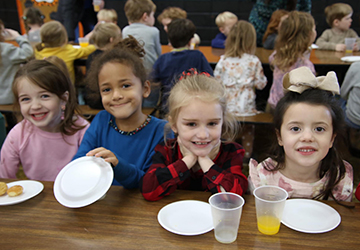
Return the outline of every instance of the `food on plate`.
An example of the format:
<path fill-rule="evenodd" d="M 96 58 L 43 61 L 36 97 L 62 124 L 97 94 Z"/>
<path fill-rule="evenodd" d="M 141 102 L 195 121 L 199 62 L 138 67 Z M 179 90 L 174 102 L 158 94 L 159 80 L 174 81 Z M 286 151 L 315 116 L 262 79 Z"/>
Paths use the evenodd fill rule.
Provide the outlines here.
<path fill-rule="evenodd" d="M 8 187 L 6 183 L 4 182 L 0 182 L 0 196 L 4 195 L 6 193 L 8 189 Z"/>
<path fill-rule="evenodd" d="M 19 195 L 23 193 L 23 187 L 19 185 L 16 185 L 11 187 L 7 190 L 7 194 L 11 197 L 14 197 Z"/>

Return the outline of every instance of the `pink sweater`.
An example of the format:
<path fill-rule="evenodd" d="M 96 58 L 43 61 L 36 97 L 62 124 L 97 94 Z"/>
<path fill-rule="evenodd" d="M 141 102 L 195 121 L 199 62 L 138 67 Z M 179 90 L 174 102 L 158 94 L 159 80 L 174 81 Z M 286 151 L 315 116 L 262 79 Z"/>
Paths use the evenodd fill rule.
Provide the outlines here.
<path fill-rule="evenodd" d="M 25 175 L 30 179 L 44 181 L 54 181 L 57 175 L 64 166 L 68 164 L 76 153 L 89 124 L 86 120 L 80 118 L 77 123 L 81 125 L 86 125 L 86 127 L 71 136 L 65 136 L 63 137 L 61 133 L 52 133 L 41 130 L 25 119 L 16 125 L 8 134 L 1 150 L 0 174 L 0 178 L 16 178 L 16 174 L 21 163 L 23 167 Z"/>

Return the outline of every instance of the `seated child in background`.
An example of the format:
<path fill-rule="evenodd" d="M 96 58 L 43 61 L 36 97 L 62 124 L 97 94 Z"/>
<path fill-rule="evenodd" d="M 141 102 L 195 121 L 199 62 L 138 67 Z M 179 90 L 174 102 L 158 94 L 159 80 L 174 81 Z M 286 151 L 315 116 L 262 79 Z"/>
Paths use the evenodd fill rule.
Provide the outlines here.
<path fill-rule="evenodd" d="M 331 28 L 332 29 L 326 29 L 322 34 L 317 40 L 315 44 L 319 46 L 319 49 L 329 50 L 344 51 L 346 50 L 346 45 L 344 44 L 345 38 L 357 38 L 353 50 L 358 52 L 360 44 L 360 40 L 357 33 L 352 29 L 350 28 L 352 21 L 351 17 L 353 13 L 351 6 L 345 3 L 337 3 L 326 7 L 325 9 L 326 21 Z"/>
<path fill-rule="evenodd" d="M 161 84 L 161 117 L 167 112 L 167 101 L 170 91 L 174 84 L 174 82 L 181 73 L 189 69 L 194 68 L 201 72 L 206 72 L 213 76 L 213 71 L 205 56 L 199 50 L 189 50 L 191 41 L 196 29 L 195 25 L 189 19 L 175 19 L 168 25 L 168 36 L 170 42 L 174 48 L 171 52 L 161 55 L 155 63 L 153 67 L 151 78 L 153 82 Z"/>
<path fill-rule="evenodd" d="M 56 21 L 51 21 L 46 23 L 41 27 L 40 32 L 42 43 L 37 44 L 35 54 L 36 59 L 42 59 L 46 57 L 52 56 L 56 56 L 62 59 L 66 63 L 72 83 L 76 83 L 75 82 L 74 60 L 84 57 L 86 57 L 96 50 L 95 45 L 89 45 L 86 47 L 75 48 L 71 45 L 67 44 L 68 40 L 67 34 L 65 28 L 60 22 Z"/>
<path fill-rule="evenodd" d="M 270 55 L 269 60 L 270 64 L 274 67 L 273 72 L 273 83 L 271 87 L 266 110 L 268 112 L 272 112 L 278 101 L 284 96 L 282 82 L 283 76 L 288 72 L 296 68 L 303 66 L 309 67 L 315 76 L 315 69 L 313 64 L 309 59 L 310 54 L 308 49 L 315 39 L 316 35 L 315 24 L 313 17 L 309 13 L 296 11 L 292 11 L 282 23 L 280 27 L 277 40 L 275 46 L 275 51 Z"/>
<path fill-rule="evenodd" d="M 256 49 L 256 33 L 252 24 L 246 21 L 240 20 L 231 29 L 226 40 L 225 49 L 225 54 L 221 56 L 220 60 L 217 64 L 213 75 L 222 82 L 225 87 L 227 95 L 227 107 L 230 112 L 237 116 L 247 116 L 257 114 L 255 98 L 256 99 L 255 89 L 262 89 L 267 85 L 267 80 L 264 74 L 261 62 L 254 54 Z M 245 153 L 245 158 L 250 159 L 252 152 L 255 129 L 255 125 L 247 124 L 242 127 L 242 144 L 244 145 Z"/>
<path fill-rule="evenodd" d="M 28 7 L 30 8 L 25 9 L 23 20 L 25 25 L 26 33 L 23 37 L 27 38 L 31 45 L 33 46 L 38 43 L 41 42 L 40 33 L 40 29 L 44 22 L 45 17 L 41 11 L 37 8 L 33 7 Z"/>
<path fill-rule="evenodd" d="M 112 49 L 114 43 L 121 39 L 121 30 L 116 24 L 112 23 L 98 23 L 92 32 L 91 40 L 92 40 L 97 49 L 92 53 L 88 57 L 86 61 L 86 72 L 89 74 L 92 62 L 96 56 L 98 56 L 107 50 Z M 92 95 L 91 90 L 86 85 L 86 95 L 85 100 L 86 104 L 95 109 L 103 109 L 103 104 L 102 106 L 101 98 L 97 90 L 96 93 L 97 98 L 87 98 L 87 96 Z"/>
<path fill-rule="evenodd" d="M 249 184 L 251 192 L 258 186 L 273 185 L 284 188 L 288 193 L 290 198 L 302 198 L 344 201 L 351 201 L 353 194 L 353 169 L 349 163 L 340 158 L 342 148 L 340 143 L 344 130 L 344 122 L 341 108 L 334 94 L 339 94 L 339 87 L 335 72 L 330 72 L 325 76 L 315 77 L 308 67 L 301 67 L 291 71 L 284 76 L 283 88 L 288 91 L 276 106 L 274 117 L 274 124 L 277 141 L 275 139 L 269 158 L 259 164 L 254 160 L 250 159 L 249 170 Z"/>
<path fill-rule="evenodd" d="M 113 9 L 103 9 L 99 11 L 97 15 L 98 24 L 101 23 L 112 23 L 116 25 L 117 25 L 118 17 L 116 11 Z M 91 31 L 84 37 L 87 38 L 92 42 L 91 37 L 93 33 L 93 31 Z M 96 27 L 95 25 L 94 29 Z"/>
<path fill-rule="evenodd" d="M 221 140 L 231 141 L 237 133 L 237 122 L 226 110 L 226 95 L 224 87 L 214 78 L 205 73 L 196 72 L 184 72 L 182 77 L 175 85 L 171 91 L 169 98 L 169 126 L 178 137 L 174 139 L 169 139 L 156 146 L 152 164 L 142 179 L 140 189 L 145 199 L 155 201 L 169 195 L 179 189 L 205 191 L 215 193 L 227 191 L 241 195 L 247 190 L 248 184 L 246 177 L 242 172 L 242 162 L 244 150 L 238 143 L 225 142 Z"/>
<path fill-rule="evenodd" d="M 144 53 L 144 51 L 135 38 L 127 38 L 122 41 L 128 41 L 128 46 L 105 51 L 93 61 L 89 74 L 87 76 L 87 83 L 94 91 L 97 90 L 101 95 L 102 102 L 105 109 L 96 115 L 86 133 L 78 151 L 74 159 L 87 155 L 88 156 L 102 157 L 113 166 L 114 174 L 114 184 L 120 184 L 125 188 L 137 188 L 142 177 L 151 164 L 151 160 L 155 146 L 163 140 L 164 136 L 164 127 L 166 122 L 149 115 L 148 116 L 142 112 L 142 102 L 150 93 L 150 84 L 147 80 L 147 75 L 141 59 Z M 133 47 L 129 46 L 132 41 Z"/>
<path fill-rule="evenodd" d="M 215 38 L 211 41 L 211 47 L 216 48 L 225 48 L 225 41 L 230 31 L 234 24 L 238 21 L 238 17 L 234 14 L 228 11 L 226 11 L 221 13 L 216 17 L 215 22 L 219 29 L 220 33 L 217 34 Z"/>
<path fill-rule="evenodd" d="M 125 14 L 130 24 L 123 29 L 123 39 L 130 35 L 136 38 L 140 42 L 144 44 L 145 55 L 143 63 L 147 74 L 151 74 L 150 73 L 155 62 L 161 54 L 161 50 L 160 37 L 159 30 L 155 27 L 153 27 L 155 21 L 154 17 L 154 13 L 156 9 L 156 5 L 150 0 L 127 0 L 124 7 Z M 156 107 L 157 105 L 160 93 L 160 89 L 154 90 L 151 94 L 147 99 L 144 99 L 143 106 L 146 107 Z"/>
<path fill-rule="evenodd" d="M 274 49 L 275 42 L 278 34 L 278 30 L 280 26 L 282 21 L 286 18 L 287 18 L 289 12 L 285 10 L 281 9 L 274 11 L 271 17 L 268 25 L 263 37 L 263 47 L 266 49 Z"/>
<path fill-rule="evenodd" d="M 179 19 L 185 19 L 187 18 L 187 14 L 186 11 L 178 7 L 166 7 L 158 17 L 157 20 L 162 24 L 164 29 L 167 34 L 168 30 L 168 26 L 172 20 Z M 191 49 L 194 49 L 194 47 L 199 44 L 200 44 L 200 38 L 196 32 L 191 40 Z"/>
<path fill-rule="evenodd" d="M 56 65 L 44 60 L 32 60 L 24 66 L 20 68 L 15 77 L 12 89 L 15 97 L 14 105 L 20 110 L 24 119 L 13 128 L 9 133 L 1 149 L 0 178 L 16 178 L 16 174 L 20 165 L 22 166 L 25 174 L 29 179 L 44 181 L 54 181 L 61 169 L 69 163 L 77 151 L 85 132 L 89 125 L 88 122 L 78 115 L 79 112 L 76 99 L 75 90 L 69 78 Z"/>

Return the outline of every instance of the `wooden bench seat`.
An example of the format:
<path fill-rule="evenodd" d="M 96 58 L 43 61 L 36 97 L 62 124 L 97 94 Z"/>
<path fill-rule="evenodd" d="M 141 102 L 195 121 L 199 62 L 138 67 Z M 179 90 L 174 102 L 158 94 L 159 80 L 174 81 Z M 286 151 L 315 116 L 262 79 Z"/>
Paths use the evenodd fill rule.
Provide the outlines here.
<path fill-rule="evenodd" d="M 260 113 L 253 116 L 240 116 L 236 117 L 237 121 L 241 123 L 259 124 L 269 124 L 273 122 L 273 115 L 269 113 Z"/>

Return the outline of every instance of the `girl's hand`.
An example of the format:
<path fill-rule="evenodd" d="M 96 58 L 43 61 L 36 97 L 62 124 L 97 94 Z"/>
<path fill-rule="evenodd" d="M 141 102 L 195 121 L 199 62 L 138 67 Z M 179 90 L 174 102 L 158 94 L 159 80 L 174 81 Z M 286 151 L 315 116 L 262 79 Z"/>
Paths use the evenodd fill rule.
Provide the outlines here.
<path fill-rule="evenodd" d="M 213 160 L 217 155 L 219 151 L 221 142 L 219 139 L 219 141 L 211 150 L 208 155 L 204 156 L 198 156 L 198 161 L 200 166 L 204 173 L 206 173 L 211 167 L 214 163 Z"/>
<path fill-rule="evenodd" d="M 4 30 L 5 32 L 5 37 L 4 35 L 5 40 L 14 40 L 21 35 L 16 31 L 11 29 L 6 29 Z"/>
<path fill-rule="evenodd" d="M 346 49 L 346 45 L 344 44 L 336 44 L 335 50 L 338 51 L 345 51 Z"/>
<path fill-rule="evenodd" d="M 114 153 L 107 149 L 102 147 L 98 147 L 100 148 L 97 148 L 88 152 L 86 155 L 87 156 L 91 156 L 100 157 L 104 159 L 107 162 L 111 163 L 113 167 L 117 166 L 117 165 L 119 162 L 117 158 L 114 154 Z"/>
<path fill-rule="evenodd" d="M 196 158 L 199 158 L 195 155 L 189 150 L 185 147 L 181 141 L 180 137 L 178 137 L 177 139 L 178 145 L 179 143 L 180 150 L 183 156 L 182 160 L 184 161 L 188 168 L 189 169 L 190 169 L 194 166 L 198 159 Z"/>

